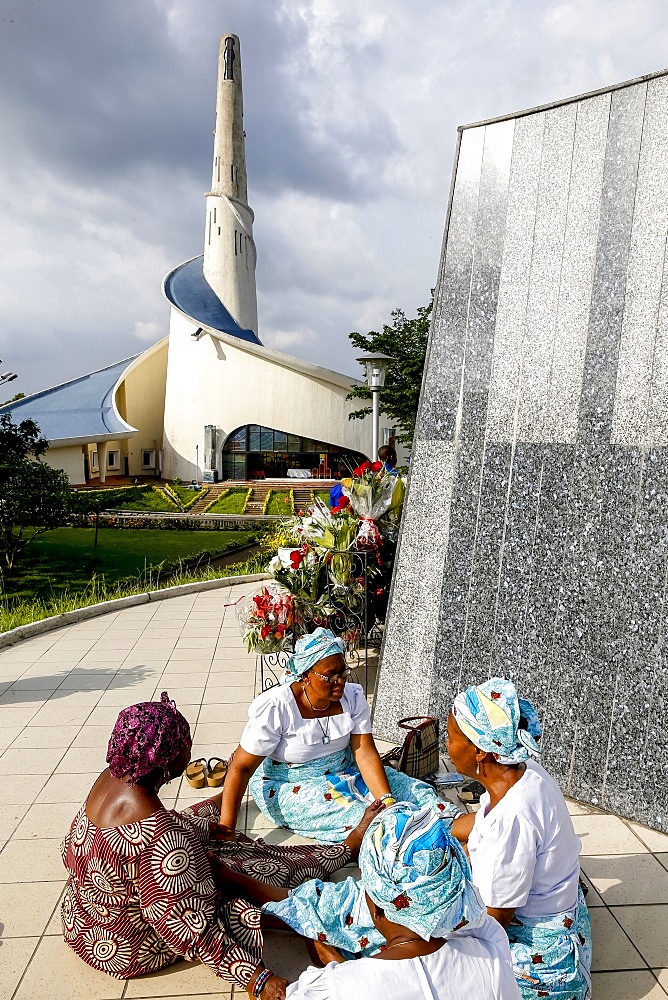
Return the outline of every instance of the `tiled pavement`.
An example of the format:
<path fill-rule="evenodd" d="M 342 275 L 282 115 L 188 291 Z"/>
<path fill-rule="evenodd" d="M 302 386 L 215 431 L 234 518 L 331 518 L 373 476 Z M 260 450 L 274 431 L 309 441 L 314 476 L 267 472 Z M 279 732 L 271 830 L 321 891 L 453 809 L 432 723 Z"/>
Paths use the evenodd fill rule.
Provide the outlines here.
<path fill-rule="evenodd" d="M 27 640 L 0 653 L 0 1000 L 89 1000 L 229 996 L 235 993 L 204 966 L 180 963 L 160 973 L 123 983 L 87 968 L 61 941 L 58 906 L 65 878 L 57 847 L 82 799 L 103 767 L 107 738 L 120 708 L 135 701 L 148 700 L 166 688 L 195 728 L 194 756 L 228 755 L 236 744 L 255 685 L 255 658 L 247 656 L 241 643 L 232 603 L 252 589 L 253 584 L 217 590 L 128 609 Z M 592 886 L 588 897 L 594 934 L 594 997 L 609 1000 L 658 1000 L 668 995 L 668 837 L 573 802 L 574 823 L 583 843 L 583 869 Z M 295 937 L 273 934 L 267 946 L 270 965 L 290 978 L 306 965 L 306 953 Z M 275 830 L 249 805 L 242 818 L 247 831 L 281 843 L 293 840 L 285 831 Z M 164 803 L 179 806 L 204 796 L 180 780 L 167 787 Z"/>

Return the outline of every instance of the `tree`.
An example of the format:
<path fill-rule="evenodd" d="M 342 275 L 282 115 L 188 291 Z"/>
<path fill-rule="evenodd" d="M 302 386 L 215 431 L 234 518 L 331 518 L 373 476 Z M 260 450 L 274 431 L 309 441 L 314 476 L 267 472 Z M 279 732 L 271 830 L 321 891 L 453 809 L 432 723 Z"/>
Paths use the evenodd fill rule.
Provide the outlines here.
<path fill-rule="evenodd" d="M 385 385 L 380 395 L 380 410 L 388 416 L 401 428 L 398 440 L 410 447 L 414 435 L 433 304 L 433 290 L 428 306 L 418 308 L 416 318 L 408 319 L 402 309 L 393 309 L 391 325 L 385 324 L 381 332 L 371 331 L 366 334 L 351 332 L 348 336 L 353 345 L 361 351 L 386 353 L 396 359 L 388 370 Z M 370 399 L 371 393 L 365 385 L 354 386 L 346 399 Z M 362 419 L 373 411 L 367 406 L 349 414 L 349 419 Z"/>
<path fill-rule="evenodd" d="M 17 557 L 37 535 L 66 523 L 69 513 L 70 484 L 65 473 L 51 468 L 37 459 L 48 450 L 48 442 L 41 434 L 38 426 L 32 419 L 14 423 L 9 413 L 0 415 L 0 547 L 7 569 L 11 571 Z"/>
<path fill-rule="evenodd" d="M 70 502 L 71 510 L 75 517 L 85 521 L 91 516 L 95 518 L 94 553 L 98 544 L 99 522 L 101 513 L 107 510 L 116 508 L 141 496 L 141 490 L 126 487 L 117 489 L 106 489 L 98 491 L 83 491 L 76 493 L 72 493 Z"/>
<path fill-rule="evenodd" d="M 3 554 L 6 567 L 10 572 L 14 567 L 16 558 L 36 536 L 67 523 L 69 515 L 70 488 L 68 477 L 63 471 L 52 468 L 38 461 L 18 459 L 10 466 L 5 465 L 0 490 L 0 550 Z"/>
<path fill-rule="evenodd" d="M 16 462 L 27 460 L 31 457 L 37 458 L 45 453 L 49 449 L 48 441 L 42 437 L 38 425 L 30 419 L 24 420 L 18 424 L 14 423 L 10 413 L 5 413 L 0 416 L 0 471 L 12 468 Z"/>

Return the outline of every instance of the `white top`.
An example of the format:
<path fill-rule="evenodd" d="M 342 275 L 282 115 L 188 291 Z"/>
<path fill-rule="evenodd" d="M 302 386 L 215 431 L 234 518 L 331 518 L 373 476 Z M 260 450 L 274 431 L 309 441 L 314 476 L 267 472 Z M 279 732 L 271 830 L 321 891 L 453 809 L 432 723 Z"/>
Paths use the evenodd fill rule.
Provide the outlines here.
<path fill-rule="evenodd" d="M 481 796 L 480 805 L 468 843 L 473 879 L 487 907 L 515 909 L 518 916 L 536 917 L 560 913 L 575 906 L 577 899 L 581 843 L 575 832 L 563 795 L 553 778 L 537 762 L 528 761 L 523 775 L 494 808 L 489 810 L 490 798 L 488 792 Z"/>
<path fill-rule="evenodd" d="M 386 960 L 363 958 L 339 964 L 333 962 L 321 969 L 310 967 L 286 991 L 286 1000 L 351 1000 L 362 996 L 366 1000 L 485 1000 L 521 1000 L 513 972 L 507 934 L 493 918 L 487 917 L 482 926 L 473 930 L 464 930 L 451 934 L 439 950 L 429 955 L 410 959 Z"/>
<path fill-rule="evenodd" d="M 288 763 L 302 763 L 314 760 L 345 748 L 350 743 L 350 734 L 366 734 L 372 731 L 369 706 L 361 685 L 353 683 L 346 683 L 341 701 L 342 714 L 314 719 L 304 719 L 301 715 L 290 684 L 273 687 L 256 698 L 249 706 L 248 713 L 249 718 L 240 740 L 241 747 L 249 753 Z M 330 738 L 324 741 L 325 733 Z"/>

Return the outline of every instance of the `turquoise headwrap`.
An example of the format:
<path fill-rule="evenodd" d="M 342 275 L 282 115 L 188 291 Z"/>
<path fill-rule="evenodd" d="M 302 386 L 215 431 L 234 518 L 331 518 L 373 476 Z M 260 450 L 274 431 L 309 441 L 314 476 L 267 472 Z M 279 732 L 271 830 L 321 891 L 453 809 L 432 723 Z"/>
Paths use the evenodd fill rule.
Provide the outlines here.
<path fill-rule="evenodd" d="M 518 698 L 515 687 L 511 681 L 501 678 L 494 678 L 478 686 L 470 686 L 456 697 L 453 707 L 453 715 L 462 732 L 480 749 L 494 754 L 500 763 L 517 764 L 526 761 L 530 755 L 540 758 L 541 752 L 538 744 L 542 731 L 534 706 L 527 700 Z"/>
<path fill-rule="evenodd" d="M 457 929 L 479 926 L 484 920 L 486 909 L 471 880 L 470 867 L 461 847 L 449 832 L 452 821 L 430 806 L 418 806 L 403 802 L 384 810 L 371 824 L 363 840 L 359 856 L 363 885 L 371 899 L 384 910 L 387 918 L 414 931 L 426 940 L 432 937 L 443 937 Z"/>
<path fill-rule="evenodd" d="M 281 679 L 282 684 L 292 683 L 321 660 L 329 656 L 337 654 L 343 654 L 345 650 L 345 642 L 328 629 L 317 627 L 313 633 L 302 637 L 295 643 L 295 652 L 290 656 L 285 665 L 285 673 Z"/>

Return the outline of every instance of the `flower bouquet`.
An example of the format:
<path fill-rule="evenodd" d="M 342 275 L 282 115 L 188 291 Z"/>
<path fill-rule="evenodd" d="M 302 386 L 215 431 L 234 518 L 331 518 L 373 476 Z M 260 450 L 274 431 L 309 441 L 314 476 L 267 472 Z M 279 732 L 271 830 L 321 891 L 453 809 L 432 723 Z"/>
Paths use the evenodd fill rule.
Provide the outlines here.
<path fill-rule="evenodd" d="M 272 582 L 265 585 L 257 594 L 252 595 L 239 605 L 237 616 L 247 648 L 249 652 L 266 653 L 279 652 L 292 645 L 294 629 L 300 630 L 295 618 L 295 600 L 292 593 Z"/>
<path fill-rule="evenodd" d="M 354 546 L 361 550 L 375 550 L 383 544 L 378 525 L 379 519 L 390 509 L 396 484 L 396 477 L 386 470 L 382 462 L 371 463 L 367 461 L 354 470 L 350 487 L 343 486 L 343 494 L 349 499 L 350 505 L 359 520 Z"/>

